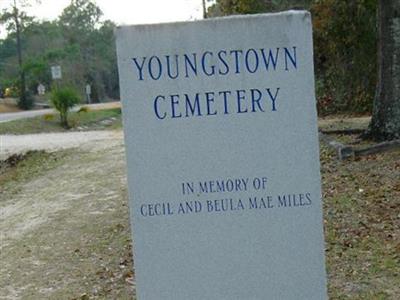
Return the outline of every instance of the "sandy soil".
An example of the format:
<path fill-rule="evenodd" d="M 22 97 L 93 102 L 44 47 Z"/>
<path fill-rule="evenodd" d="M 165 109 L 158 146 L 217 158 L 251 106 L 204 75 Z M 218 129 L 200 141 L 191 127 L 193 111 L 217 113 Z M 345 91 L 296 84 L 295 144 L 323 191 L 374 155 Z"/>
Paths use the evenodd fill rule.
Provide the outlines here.
<path fill-rule="evenodd" d="M 109 143 L 114 144 L 117 142 L 122 140 L 122 133 L 115 131 L 89 131 L 85 132 L 52 133 L 39 134 L 19 135 L 0 135 L 0 160 L 4 160 L 9 156 L 13 154 L 19 154 L 24 153 L 30 150 L 40 150 L 53 151 L 77 147 L 87 150 L 93 149 L 95 151 L 102 147 L 106 147 Z"/>
<path fill-rule="evenodd" d="M 73 147 L 75 149 L 53 153 L 61 161 L 38 175 L 12 182 L 10 189 L 0 185 L 0 299 L 82 299 L 135 299 L 135 280 L 132 270 L 131 245 L 123 137 L 121 131 L 94 131 L 35 135 L 29 136 L 1 136 L 1 155 L 5 157 L 13 153 L 20 153 L 36 149 L 59 150 Z M 328 265 L 329 293 L 331 299 L 397 299 L 400 293 L 399 284 L 400 185 L 398 180 L 400 173 L 399 151 L 379 154 L 343 162 L 337 159 L 323 146 L 321 151 L 326 249 L 326 257 Z"/>
<path fill-rule="evenodd" d="M 63 158 L 65 161 L 54 168 L 28 181 L 16 182 L 10 190 L 1 186 L 0 201 L 0 299 L 133 299 L 135 294 L 132 267 L 130 231 L 129 227 L 123 140 L 121 131 L 87 133 L 78 132 L 63 134 L 48 134 L 20 137 L 3 137 L 2 152 L 10 154 L 35 149 L 46 149 L 51 151 L 73 147 L 77 147 Z"/>
<path fill-rule="evenodd" d="M 14 111 L 12 110 L 17 108 L 11 104 L 11 106 L 7 104 L 2 106 L 0 102 L 0 122 L 6 122 L 19 119 L 30 118 L 47 114 L 51 114 L 55 112 L 53 108 L 22 111 L 18 110 Z M 112 109 L 121 107 L 121 102 L 108 102 L 104 103 L 98 103 L 86 105 L 79 105 L 74 107 L 71 111 L 78 111 L 82 107 L 87 107 L 91 110 L 95 110 Z M 12 109 L 6 109 L 6 105 L 8 107 L 15 107 Z"/>
<path fill-rule="evenodd" d="M 13 113 L 18 112 L 21 110 L 16 106 L 11 104 L 3 103 L 0 102 L 0 113 Z"/>
<path fill-rule="evenodd" d="M 318 124 L 320 128 L 327 130 L 332 129 L 344 129 L 348 128 L 357 129 L 366 129 L 370 121 L 371 117 L 367 116 L 359 117 L 343 117 L 333 116 L 329 116 L 327 117 L 321 118 L 318 120 Z"/>

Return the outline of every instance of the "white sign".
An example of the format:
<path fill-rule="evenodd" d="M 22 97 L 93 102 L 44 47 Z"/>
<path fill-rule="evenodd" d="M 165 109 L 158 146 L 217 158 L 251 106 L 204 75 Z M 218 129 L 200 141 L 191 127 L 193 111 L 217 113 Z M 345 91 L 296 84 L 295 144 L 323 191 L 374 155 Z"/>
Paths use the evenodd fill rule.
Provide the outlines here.
<path fill-rule="evenodd" d="M 46 89 L 44 85 L 40 83 L 37 87 L 38 96 L 39 95 L 44 95 L 46 90 Z"/>
<path fill-rule="evenodd" d="M 86 95 L 90 95 L 91 93 L 91 88 L 90 84 L 86 84 L 85 89 Z"/>
<path fill-rule="evenodd" d="M 62 77 L 61 66 L 52 66 L 51 69 L 52 77 L 53 81 L 55 79 L 61 79 Z"/>
<path fill-rule="evenodd" d="M 123 27 L 117 29 L 117 45 L 128 169 L 128 177 L 138 300 L 167 299 L 175 300 L 272 299 L 327 299 L 326 287 L 316 107 L 314 89 L 311 17 L 307 11 L 292 11 L 276 14 L 242 16 L 194 22 Z"/>

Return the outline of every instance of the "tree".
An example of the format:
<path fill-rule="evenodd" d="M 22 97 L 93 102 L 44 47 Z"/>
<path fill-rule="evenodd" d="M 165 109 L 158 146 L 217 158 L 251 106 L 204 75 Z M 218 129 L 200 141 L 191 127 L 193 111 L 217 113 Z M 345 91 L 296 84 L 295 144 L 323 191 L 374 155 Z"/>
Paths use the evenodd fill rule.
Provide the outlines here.
<path fill-rule="evenodd" d="M 325 114 L 341 112 L 346 113 L 353 112 L 360 113 L 371 112 L 376 87 L 377 63 L 376 59 L 377 43 L 377 0 L 353 0 L 349 1 L 335 0 L 325 0 L 323 1 L 314 1 L 310 7 L 313 18 L 313 28 L 318 104 L 319 114 Z"/>
<path fill-rule="evenodd" d="M 302 9 L 310 7 L 312 0 L 216 0 L 215 3 L 208 8 L 207 15 L 209 17 L 213 17 L 236 14 L 251 14 L 269 12 L 291 9 Z"/>
<path fill-rule="evenodd" d="M 203 17 L 203 19 L 206 19 L 207 17 L 206 1 L 207 0 L 202 0 Z"/>
<path fill-rule="evenodd" d="M 68 113 L 70 109 L 79 103 L 79 95 L 73 88 L 65 87 L 63 88 L 53 90 L 51 97 L 51 101 L 55 109 L 59 112 L 61 125 L 65 128 L 69 128 L 68 117 Z"/>
<path fill-rule="evenodd" d="M 65 9 L 59 18 L 54 21 L 34 21 L 24 22 L 21 41 L 23 57 L 22 68 L 24 72 L 25 82 L 28 92 L 36 93 L 38 84 L 41 83 L 50 88 L 52 84 L 50 67 L 59 64 L 62 68 L 62 86 L 72 86 L 83 96 L 86 84 L 90 84 L 92 88 L 91 100 L 94 102 L 107 97 L 115 99 L 119 98 L 119 85 L 114 36 L 115 23 L 100 20 L 101 12 L 92 0 L 73 0 Z M 11 27 L 6 38 L 0 41 L 0 85 L 4 87 L 19 86 L 20 78 L 18 63 L 16 40 L 15 25 L 12 20 L 7 24 Z M 20 4 L 24 0 L 18 0 Z"/>
<path fill-rule="evenodd" d="M 16 50 L 15 52 L 16 47 L 16 43 L 15 39 L 7 38 L 4 40 L 0 40 L 0 86 L 4 87 L 16 86 L 11 82 L 15 81 L 13 79 L 18 77 L 18 70 L 14 67 L 17 65 Z"/>
<path fill-rule="evenodd" d="M 61 26 L 65 27 L 73 32 L 79 32 L 82 34 L 86 34 L 92 32 L 99 23 L 100 19 L 103 14 L 100 8 L 91 0 L 72 0 L 69 6 L 64 9 L 59 19 Z"/>
<path fill-rule="evenodd" d="M 324 114 L 343 112 L 354 112 L 358 113 L 371 112 L 376 85 L 376 59 L 370 59 L 376 56 L 376 20 L 377 0 L 352 0 L 346 1 L 338 0 L 216 0 L 215 4 L 209 7 L 207 16 L 212 17 L 233 14 L 242 14 L 270 12 L 292 9 L 303 9 L 310 10 L 312 14 L 315 57 L 318 109 L 319 113 Z"/>
<path fill-rule="evenodd" d="M 371 122 L 368 129 L 366 136 L 371 138 L 377 141 L 399 139 L 400 137 L 400 1 L 396 0 L 380 0 L 378 9 L 379 13 L 378 22 L 379 37 L 378 50 L 378 63 L 379 67 L 378 74 L 378 81 Z"/>
<path fill-rule="evenodd" d="M 216 3 L 209 7 L 207 15 L 214 17 L 222 15 L 247 14 L 251 14 L 269 11 L 272 10 L 272 0 L 216 0 Z"/>
<path fill-rule="evenodd" d="M 102 11 L 92 0 L 72 0 L 70 5 L 64 9 L 59 19 L 59 23 L 63 33 L 65 42 L 65 46 L 73 46 L 77 51 L 73 54 L 76 54 L 72 63 L 64 67 L 65 73 L 69 74 L 73 73 L 73 76 L 68 76 L 74 80 L 70 83 L 82 90 L 86 84 L 90 84 L 92 88 L 91 97 L 93 101 L 97 101 L 105 95 L 105 82 L 109 87 L 114 84 L 109 80 L 110 76 L 117 77 L 111 74 L 115 70 L 116 60 L 113 31 L 115 25 L 110 21 L 101 22 Z"/>
<path fill-rule="evenodd" d="M 19 100 L 18 105 L 24 109 L 28 109 L 32 107 L 33 103 L 32 98 L 28 95 L 26 91 L 26 87 L 25 72 L 23 67 L 22 46 L 21 35 L 24 28 L 28 22 L 32 21 L 32 18 L 27 16 L 28 15 L 17 6 L 20 4 L 23 7 L 28 5 L 27 1 L 21 1 L 19 3 L 15 0 L 11 3 L 11 9 L 3 11 L 0 17 L 0 23 L 5 23 L 8 31 L 13 31 L 16 36 L 16 47 L 18 60 L 19 70 Z"/>

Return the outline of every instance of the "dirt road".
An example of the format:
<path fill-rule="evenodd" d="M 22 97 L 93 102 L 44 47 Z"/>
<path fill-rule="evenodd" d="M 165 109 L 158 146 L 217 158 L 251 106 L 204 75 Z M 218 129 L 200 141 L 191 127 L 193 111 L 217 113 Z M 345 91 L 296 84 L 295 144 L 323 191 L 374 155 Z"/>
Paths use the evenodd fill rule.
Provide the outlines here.
<path fill-rule="evenodd" d="M 53 151 L 78 147 L 82 149 L 89 150 L 93 149 L 95 151 L 100 148 L 122 142 L 122 133 L 119 131 L 89 131 L 85 132 L 50 133 L 37 134 L 19 135 L 0 135 L 0 160 L 4 160 L 9 156 L 13 154 L 20 154 L 32 150 L 40 150 Z"/>
<path fill-rule="evenodd" d="M 0 113 L 0 123 L 2 122 L 6 122 L 19 119 L 30 118 L 47 114 L 55 113 L 53 109 L 42 109 L 40 110 L 35 110 L 15 112 L 4 113 Z M 80 107 L 85 106 L 89 107 L 90 110 L 94 110 L 109 109 L 121 107 L 121 103 L 119 102 L 109 102 L 105 103 L 99 103 L 86 105 L 78 106 L 73 109 L 73 111 L 77 111 Z"/>
<path fill-rule="evenodd" d="M 44 161 L 28 161 L 23 165 L 18 167 L 18 173 L 10 170 L 12 181 L 5 180 L 0 188 L 0 299 L 133 299 L 135 293 L 131 254 L 131 243 L 128 216 L 124 151 L 122 134 L 119 130 L 107 132 L 35 135 L 27 137 L 5 137 L 2 152 L 7 153 L 23 152 L 27 150 L 42 149 L 54 150 L 75 147 L 73 151 L 65 150 L 48 155 Z M 23 171 L 31 176 L 23 176 Z"/>
<path fill-rule="evenodd" d="M 0 164 L 0 299 L 53 299 L 57 300 L 114 299 L 135 299 L 135 279 L 132 270 L 131 245 L 123 137 L 121 131 L 97 131 L 90 133 L 76 132 L 26 136 L 2 136 L 1 152 L 3 156 L 35 149 L 60 150 L 49 154 L 37 153 L 25 159 L 17 166 L 3 172 Z M 328 148 L 322 146 L 321 153 L 327 269 L 328 273 L 328 290 L 330 299 L 389 299 L 398 299 L 399 291 L 400 184 L 398 180 L 400 173 L 399 150 L 346 161 L 338 161 Z M 347 123 L 340 122 L 340 126 L 346 127 Z"/>

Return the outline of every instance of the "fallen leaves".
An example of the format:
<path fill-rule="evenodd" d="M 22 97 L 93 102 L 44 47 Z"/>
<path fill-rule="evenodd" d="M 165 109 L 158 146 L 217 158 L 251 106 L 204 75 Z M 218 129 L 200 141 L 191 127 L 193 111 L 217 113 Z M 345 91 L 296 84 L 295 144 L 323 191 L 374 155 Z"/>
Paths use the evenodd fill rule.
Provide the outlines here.
<path fill-rule="evenodd" d="M 329 293 L 330 299 L 396 299 L 400 292 L 400 261 L 399 257 L 400 249 L 400 179 L 400 151 L 369 156 L 343 162 L 339 162 L 323 145 L 321 151 L 321 166 L 324 201 L 324 219 L 327 263 L 329 279 Z"/>

